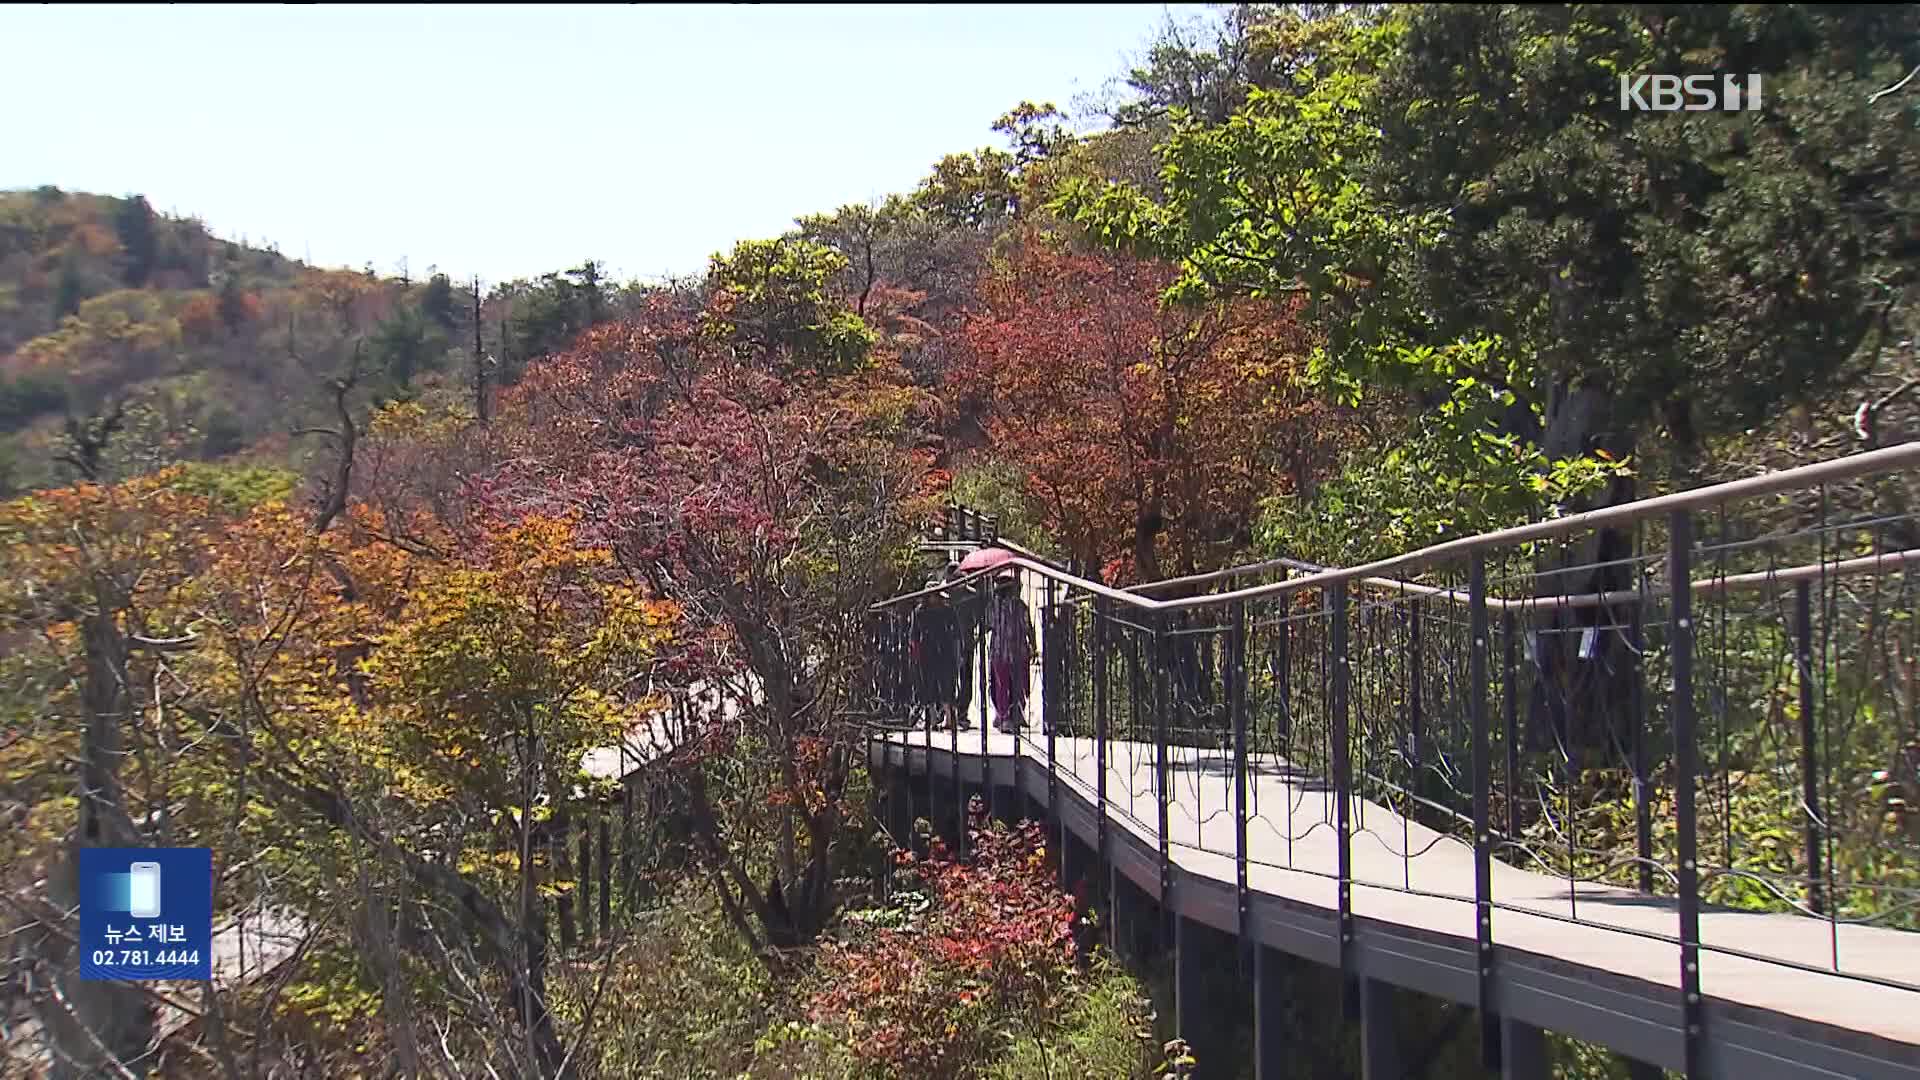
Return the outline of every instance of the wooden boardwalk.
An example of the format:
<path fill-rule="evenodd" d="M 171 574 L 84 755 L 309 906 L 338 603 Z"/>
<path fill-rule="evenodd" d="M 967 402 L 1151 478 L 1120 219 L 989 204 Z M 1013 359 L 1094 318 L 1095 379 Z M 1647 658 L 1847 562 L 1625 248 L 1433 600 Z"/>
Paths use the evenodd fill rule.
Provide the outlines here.
<path fill-rule="evenodd" d="M 1709 1043 L 1745 1024 L 1768 1026 L 1835 1051 L 1832 1066 L 1763 1071 L 1767 1075 L 1920 1076 L 1920 993 L 1860 979 L 1920 983 L 1920 934 L 1885 928 L 1843 925 L 1805 916 L 1704 909 L 1701 918 L 1703 992 L 1710 1006 Z M 1495 862 L 1493 936 L 1501 967 L 1530 961 L 1595 987 L 1636 994 L 1677 1015 L 1680 979 L 1676 903 L 1621 888 L 1580 883 Z M 1474 859 L 1471 845 L 1406 819 L 1385 806 L 1356 799 L 1352 808 L 1353 915 L 1376 929 L 1451 945 L 1470 962 L 1474 946 Z M 1248 886 L 1261 900 L 1330 917 L 1337 911 L 1337 843 L 1334 796 L 1268 756 L 1249 771 Z M 1169 749 L 1168 837 L 1178 877 L 1172 907 L 1220 926 L 1182 901 L 1182 892 L 1231 896 L 1236 881 L 1233 759 L 1219 750 Z M 984 738 L 977 727 L 955 734 L 925 730 L 876 736 L 873 760 L 927 776 L 937 788 L 958 768 L 970 787 L 988 775 L 996 785 L 1021 787 L 1044 803 L 1049 789 L 1046 741 L 1035 730 L 1020 738 L 990 730 Z M 1118 741 L 1108 743 L 1107 812 L 1116 832 L 1157 860 L 1159 808 L 1153 745 Z M 1094 739 L 1061 737 L 1054 742 L 1056 770 L 1062 819 L 1091 844 L 1099 769 Z M 1595 1040 L 1667 1067 L 1678 1067 L 1678 1034 L 1647 1032 L 1646 1045 L 1620 1046 L 1604 1037 Z M 1722 1046 L 1714 1075 L 1747 1076 L 1757 1060 L 1779 1057 L 1761 1048 L 1752 1062 L 1735 1046 Z M 1542 1026 L 1588 1037 L 1589 1033 L 1537 1019 Z M 1157 896 L 1157 879 L 1138 883 Z"/>

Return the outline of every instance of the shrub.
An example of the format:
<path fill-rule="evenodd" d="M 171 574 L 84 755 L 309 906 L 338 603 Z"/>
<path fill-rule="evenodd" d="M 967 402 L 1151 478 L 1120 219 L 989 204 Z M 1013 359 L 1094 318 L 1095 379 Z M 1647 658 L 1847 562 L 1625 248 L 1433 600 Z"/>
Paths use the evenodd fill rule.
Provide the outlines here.
<path fill-rule="evenodd" d="M 707 888 L 692 882 L 654 909 L 636 916 L 636 924 L 608 965 L 604 989 L 598 985 L 600 963 L 596 957 L 560 962 L 551 974 L 556 1019 L 573 1031 L 599 994 L 595 1024 L 582 1052 L 581 1078 L 662 1076 L 700 1080 L 732 1080 L 751 1067 L 757 1038 L 776 1014 L 776 993 L 765 968 L 743 947 Z"/>
<path fill-rule="evenodd" d="M 821 947 L 810 1014 L 817 1025 L 849 1050 L 863 1070 L 875 1075 L 944 1078 L 978 1075 L 1020 1039 L 1047 1039 L 1078 996 L 1073 902 L 1052 881 L 1043 830 L 1037 825 L 981 827 L 977 817 L 971 862 L 957 861 L 938 844 L 924 861 L 907 850 L 895 853 L 900 889 L 891 907 L 851 917 L 849 939 Z"/>

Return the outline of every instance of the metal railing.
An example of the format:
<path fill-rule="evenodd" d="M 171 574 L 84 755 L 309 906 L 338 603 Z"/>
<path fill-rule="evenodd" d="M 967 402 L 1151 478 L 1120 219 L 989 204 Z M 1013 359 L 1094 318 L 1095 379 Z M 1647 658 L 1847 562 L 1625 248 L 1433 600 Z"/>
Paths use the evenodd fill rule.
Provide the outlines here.
<path fill-rule="evenodd" d="M 1277 869 L 1319 879 L 1350 943 L 1356 886 L 1472 906 L 1481 955 L 1491 958 L 1496 914 L 1517 932 L 1556 922 L 1676 946 L 1690 1073 L 1698 1063 L 1703 952 L 1920 993 L 1920 971 L 1901 959 L 1920 924 L 1920 519 L 1905 502 L 1920 456 L 1919 442 L 1457 540 L 1354 567 L 1326 568 L 1284 559 L 1121 590 L 1028 559 L 889 600 L 871 611 L 870 688 L 881 712 L 912 720 L 930 744 L 958 753 L 989 753 L 985 701 L 1029 706 L 1028 753 L 1044 752 L 1050 785 L 1075 784 L 1097 805 L 1102 856 L 1112 816 L 1158 843 L 1164 884 L 1178 848 L 1232 858 L 1244 917 L 1250 880 Z M 1035 621 L 1038 656 L 997 641 L 985 578 L 1012 570 Z M 978 734 L 943 731 L 947 712 L 964 696 Z M 1039 670 L 1025 698 L 1013 665 Z M 1481 964 L 1483 1003 L 1493 968 Z"/>

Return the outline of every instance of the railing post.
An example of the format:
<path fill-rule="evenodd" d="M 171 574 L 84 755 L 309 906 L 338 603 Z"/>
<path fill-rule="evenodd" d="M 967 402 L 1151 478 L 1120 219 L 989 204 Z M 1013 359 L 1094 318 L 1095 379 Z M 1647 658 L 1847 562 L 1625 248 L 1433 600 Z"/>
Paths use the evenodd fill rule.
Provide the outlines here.
<path fill-rule="evenodd" d="M 1091 632 L 1094 651 L 1093 668 L 1095 703 L 1096 776 L 1096 829 L 1097 863 L 1108 876 L 1106 889 L 1108 944 L 1110 950 L 1118 949 L 1117 902 L 1110 847 L 1108 803 L 1108 742 L 1110 699 L 1108 663 L 1108 635 L 1106 614 L 1109 601 L 1096 598 Z"/>
<path fill-rule="evenodd" d="M 1795 595 L 1802 796 L 1805 819 L 1804 841 L 1808 880 L 1808 907 L 1814 914 L 1824 914 L 1826 907 L 1824 898 L 1816 719 L 1814 693 L 1814 647 L 1811 599 L 1811 583 L 1803 580 L 1796 584 Z"/>
<path fill-rule="evenodd" d="M 985 603 L 981 606 L 979 636 L 982 660 L 981 673 L 982 703 L 980 732 L 980 752 L 981 788 L 989 819 L 997 818 L 995 791 L 991 766 L 989 733 L 1000 718 L 992 706 L 991 696 L 992 650 L 1001 646 L 997 640 L 990 644 L 988 638 L 993 621 L 994 609 L 999 602 L 996 589 L 991 587 L 987 590 Z M 985 579 L 990 583 L 998 581 L 998 572 Z M 1020 588 L 1016 579 L 1015 590 Z"/>
<path fill-rule="evenodd" d="M 1155 665 L 1151 680 L 1155 731 L 1157 826 L 1159 861 L 1159 899 L 1162 922 L 1162 942 L 1171 941 L 1175 915 L 1171 900 L 1172 868 L 1170 842 L 1170 717 L 1171 705 L 1169 687 L 1172 676 L 1172 638 L 1168 636 L 1169 618 L 1165 612 L 1157 612 L 1153 619 L 1153 647 L 1150 653 Z"/>
<path fill-rule="evenodd" d="M 1500 1068 L 1502 1047 L 1500 1018 L 1492 1011 L 1493 967 L 1490 807 L 1490 780 L 1491 754 L 1487 702 L 1489 634 L 1484 553 L 1476 550 L 1471 557 L 1469 572 L 1470 635 L 1468 703 L 1472 727 L 1474 788 L 1473 797 L 1476 948 L 1478 1007 L 1481 1024 L 1483 1063 L 1490 1071 Z"/>
<path fill-rule="evenodd" d="M 563 813 L 549 819 L 550 831 L 547 838 L 549 856 L 554 878 L 558 879 L 561 873 L 571 870 L 570 839 L 571 826 L 570 818 Z M 560 924 L 561 948 L 565 951 L 572 951 L 576 942 L 574 914 L 575 897 L 572 892 L 557 893 L 555 907 Z"/>
<path fill-rule="evenodd" d="M 1702 1018 L 1699 960 L 1699 912 L 1696 807 L 1697 748 L 1695 744 L 1693 674 L 1692 670 L 1694 629 L 1691 614 L 1691 574 L 1692 524 L 1690 512 L 1684 509 L 1673 511 L 1670 520 L 1669 576 L 1671 585 L 1670 638 L 1673 684 L 1672 713 L 1676 766 L 1676 811 L 1679 855 L 1678 898 L 1685 1074 L 1689 1079 L 1703 1075 L 1700 1055 Z"/>
<path fill-rule="evenodd" d="M 1293 593 L 1282 593 L 1279 598 L 1279 610 L 1275 620 L 1274 634 L 1275 640 L 1274 648 L 1276 713 L 1276 748 L 1285 774 L 1296 777 L 1300 775 L 1291 753 L 1292 716 L 1291 689 L 1290 623 L 1288 619 L 1288 611 L 1292 604 Z M 1289 828 L 1289 864 L 1291 864 L 1291 829 Z M 1283 568 L 1280 572 L 1281 581 L 1286 579 L 1287 571 Z"/>
<path fill-rule="evenodd" d="M 577 892 L 580 938 L 584 943 L 594 938 L 594 922 L 591 901 L 593 871 L 592 862 L 593 821 L 591 815 L 583 811 L 579 820 L 579 866 Z"/>
<path fill-rule="evenodd" d="M 935 713 L 945 715 L 949 709 L 958 710 L 958 692 L 963 684 L 957 681 L 952 684 L 941 685 L 940 690 L 949 700 L 937 707 L 923 710 L 923 721 L 925 736 L 923 752 L 927 795 L 928 820 L 930 832 L 936 827 L 935 794 L 936 787 L 932 761 L 932 752 L 935 734 Z M 908 838 L 905 846 L 911 850 L 915 849 L 914 822 L 910 807 L 908 815 Z M 957 663 L 964 664 L 965 657 L 964 642 L 956 640 L 950 644 L 955 651 Z M 903 736 L 902 769 L 910 775 L 910 750 Z M 955 673 L 959 681 L 970 677 L 970 673 L 963 668 Z M 955 605 L 957 597 L 949 595 L 945 599 L 950 609 Z M 961 623 L 955 618 L 953 625 L 958 629 Z M 958 711 L 952 713 L 957 727 Z"/>
<path fill-rule="evenodd" d="M 1251 971 L 1254 944 L 1250 932 L 1250 901 L 1247 836 L 1248 822 L 1248 721 L 1246 699 L 1247 676 L 1246 655 L 1246 610 L 1244 601 L 1236 601 L 1232 607 L 1228 646 L 1227 671 L 1228 706 L 1232 724 L 1235 762 L 1234 817 L 1238 937 L 1243 973 Z"/>
<path fill-rule="evenodd" d="M 1343 1008 L 1347 1019 L 1360 1019 L 1359 985 L 1352 958 L 1354 933 L 1352 907 L 1353 868 L 1350 823 L 1353 793 L 1348 705 L 1351 670 L 1348 652 L 1348 587 L 1345 580 L 1326 587 L 1330 617 L 1330 685 L 1333 782 L 1336 811 L 1338 927 L 1340 938 L 1340 965 L 1343 983 Z"/>
<path fill-rule="evenodd" d="M 621 785 L 620 844 L 622 849 L 620 874 L 622 897 L 629 910 L 637 907 L 635 894 L 637 890 L 634 865 L 634 849 L 636 845 L 632 825 L 634 796 L 633 784 L 623 775 Z M 623 742 L 623 757 L 625 750 Z"/>
<path fill-rule="evenodd" d="M 1421 795 L 1417 772 L 1424 757 L 1423 672 L 1421 602 L 1416 598 L 1408 602 L 1409 626 L 1409 679 L 1410 683 L 1409 720 L 1409 741 L 1408 756 L 1416 774 L 1409 777 L 1408 795 L 1414 797 Z"/>
<path fill-rule="evenodd" d="M 1041 717 L 1046 743 L 1048 782 L 1048 835 L 1063 853 L 1067 842 L 1059 807 L 1056 742 L 1059 722 L 1067 706 L 1068 681 L 1065 677 L 1068 643 L 1064 630 L 1063 614 L 1059 606 L 1055 579 L 1046 579 L 1046 602 L 1042 619 L 1042 676 Z"/>
<path fill-rule="evenodd" d="M 599 863 L 599 894 L 598 898 L 600 930 L 602 940 L 611 940 L 611 883 L 612 879 L 611 836 L 610 816 L 604 804 L 596 815 L 598 829 Z"/>
<path fill-rule="evenodd" d="M 957 716 L 950 730 L 950 777 L 954 803 L 953 811 L 955 826 L 953 851 L 964 854 L 966 847 L 966 800 L 960 764 L 959 733 L 964 716 Z M 975 638 L 980 618 L 976 615 L 974 619 L 957 619 L 965 644 L 965 655 L 970 661 L 960 677 L 971 682 L 977 682 L 974 669 L 977 665 L 983 673 L 985 662 L 984 650 Z M 969 695 L 968 712 L 972 707 L 973 695 Z M 978 594 L 977 581 L 971 588 Z"/>
<path fill-rule="evenodd" d="M 1635 811 L 1636 855 L 1638 862 L 1637 884 L 1640 892 L 1651 895 L 1654 890 L 1654 872 L 1652 838 L 1651 772 L 1647 744 L 1651 731 L 1651 717 L 1646 704 L 1644 651 L 1646 590 L 1642 588 L 1633 608 L 1629 627 L 1632 674 L 1631 692 L 1631 746 Z"/>
<path fill-rule="evenodd" d="M 1503 681 L 1506 829 L 1509 842 L 1517 841 L 1520 834 L 1519 807 L 1519 764 L 1518 677 L 1517 650 L 1518 620 L 1512 608 L 1503 608 L 1501 620 L 1504 677 Z"/>

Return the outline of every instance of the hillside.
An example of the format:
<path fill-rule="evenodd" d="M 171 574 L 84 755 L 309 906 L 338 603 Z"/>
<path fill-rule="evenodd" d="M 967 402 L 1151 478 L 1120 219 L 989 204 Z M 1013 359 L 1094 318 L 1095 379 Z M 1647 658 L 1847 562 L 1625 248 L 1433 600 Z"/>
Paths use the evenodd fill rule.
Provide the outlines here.
<path fill-rule="evenodd" d="M 45 188 L 0 192 L 0 495 L 59 484 L 93 469 L 99 479 L 122 479 L 170 462 L 236 462 L 300 472 L 310 463 L 313 450 L 291 434 L 333 420 L 328 384 L 361 351 L 358 414 L 382 402 L 433 396 L 471 401 L 475 313 L 471 286 L 433 272 L 424 281 L 308 266 L 277 251 L 215 238 L 198 217 L 158 214 L 140 195 L 118 197 Z M 481 335 L 494 384 L 512 382 L 527 359 L 552 351 L 589 323 L 613 315 L 634 291 L 614 289 L 590 261 L 574 271 L 496 285 L 484 296 Z M 96 462 L 85 448 L 93 441 L 105 442 Z"/>

